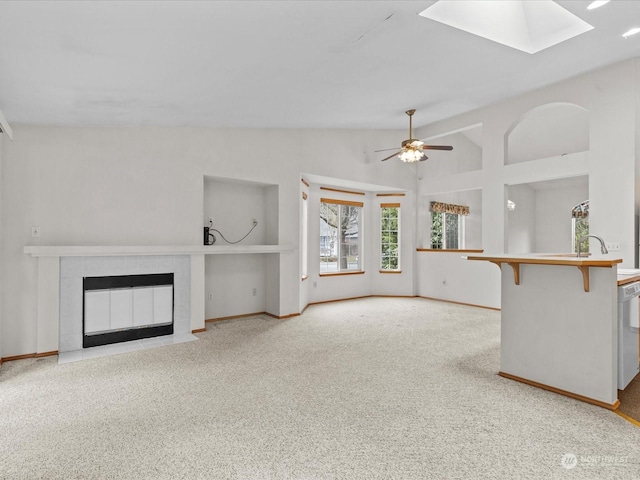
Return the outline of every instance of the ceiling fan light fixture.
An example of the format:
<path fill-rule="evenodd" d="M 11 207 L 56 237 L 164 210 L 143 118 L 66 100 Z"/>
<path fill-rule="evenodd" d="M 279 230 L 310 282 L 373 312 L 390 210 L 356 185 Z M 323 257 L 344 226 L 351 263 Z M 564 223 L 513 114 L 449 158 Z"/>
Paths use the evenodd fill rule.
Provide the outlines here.
<path fill-rule="evenodd" d="M 398 156 L 402 161 L 406 163 L 410 163 L 420 161 L 424 157 L 424 153 L 420 150 L 406 149 L 401 152 Z"/>
<path fill-rule="evenodd" d="M 415 109 L 410 109 L 405 112 L 409 117 L 409 138 L 402 142 L 400 151 L 398 151 L 381 160 L 383 162 L 388 160 L 397 156 L 402 161 L 406 163 L 411 163 L 429 159 L 422 150 L 452 150 L 453 146 L 431 145 L 426 145 L 423 141 L 413 138 L 412 121 L 412 117 L 415 112 Z M 376 152 L 392 150 L 396 150 L 395 147 L 394 149 L 376 150 Z"/>

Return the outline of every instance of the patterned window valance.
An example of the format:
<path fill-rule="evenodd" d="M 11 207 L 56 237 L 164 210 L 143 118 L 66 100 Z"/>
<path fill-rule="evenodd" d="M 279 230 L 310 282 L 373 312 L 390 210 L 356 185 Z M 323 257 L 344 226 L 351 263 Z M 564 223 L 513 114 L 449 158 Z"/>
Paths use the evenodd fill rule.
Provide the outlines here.
<path fill-rule="evenodd" d="M 439 202 L 431 202 L 431 211 L 438 213 L 449 213 L 461 215 L 469 215 L 470 213 L 469 207 L 460 205 L 450 204 Z"/>
<path fill-rule="evenodd" d="M 589 215 L 589 200 L 585 200 L 579 204 L 572 208 L 572 218 L 587 218 Z"/>

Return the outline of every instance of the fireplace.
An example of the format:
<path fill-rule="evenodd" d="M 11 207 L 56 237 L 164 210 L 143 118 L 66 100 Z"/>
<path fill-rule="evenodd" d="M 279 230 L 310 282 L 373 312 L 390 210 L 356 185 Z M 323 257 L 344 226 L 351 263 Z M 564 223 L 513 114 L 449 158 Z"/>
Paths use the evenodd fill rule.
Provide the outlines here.
<path fill-rule="evenodd" d="M 83 277 L 83 303 L 82 328 L 83 332 L 82 345 L 85 348 L 165 335 L 174 334 L 174 273 L 155 273 L 151 274 Z"/>

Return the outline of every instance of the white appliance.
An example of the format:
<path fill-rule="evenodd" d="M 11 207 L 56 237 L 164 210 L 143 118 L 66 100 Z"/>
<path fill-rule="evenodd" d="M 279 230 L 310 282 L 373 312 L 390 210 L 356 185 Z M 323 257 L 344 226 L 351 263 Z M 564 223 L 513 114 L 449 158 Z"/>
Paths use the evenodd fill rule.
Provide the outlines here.
<path fill-rule="evenodd" d="M 639 342 L 640 314 L 639 302 L 640 290 L 640 282 L 636 282 L 618 287 L 618 389 L 623 390 L 640 371 L 639 364 Z"/>

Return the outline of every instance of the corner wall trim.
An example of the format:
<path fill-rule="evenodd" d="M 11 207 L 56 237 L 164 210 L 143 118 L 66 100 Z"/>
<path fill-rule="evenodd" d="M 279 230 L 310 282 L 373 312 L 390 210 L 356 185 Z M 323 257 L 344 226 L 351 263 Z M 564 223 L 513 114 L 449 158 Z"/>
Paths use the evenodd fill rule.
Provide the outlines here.
<path fill-rule="evenodd" d="M 280 316 L 279 316 L 265 312 L 265 314 L 273 318 L 282 320 L 287 319 L 294 317 L 300 316 L 302 314 L 300 313 L 294 313 L 286 315 Z"/>
<path fill-rule="evenodd" d="M 523 383 L 572 398 L 581 401 L 601 407 L 609 410 L 616 411 L 621 403 L 618 398 L 612 405 L 605 402 L 587 397 L 564 390 L 513 375 L 500 371 L 498 375 L 505 378 Z"/>
<path fill-rule="evenodd" d="M 0 359 L 0 363 L 18 360 L 34 358 L 40 358 L 57 355 L 60 352 L 56 351 L 43 352 L 39 353 L 34 353 L 12 356 L 4 357 Z"/>
<path fill-rule="evenodd" d="M 437 298 L 433 297 L 421 296 L 418 295 L 418 297 L 423 298 L 428 300 L 432 300 L 437 301 L 449 303 L 474 307 L 497 311 L 501 311 L 501 308 L 487 306 L 456 301 Z"/>
<path fill-rule="evenodd" d="M 615 413 L 626 420 L 638 427 L 640 427 L 640 422 L 625 414 L 617 410 L 615 410 Z"/>
<path fill-rule="evenodd" d="M 263 311 L 262 312 L 258 312 L 242 314 L 222 317 L 218 317 L 209 319 L 205 319 L 205 323 L 209 323 L 214 322 L 229 320 L 253 316 L 265 314 L 269 315 L 267 312 Z"/>

